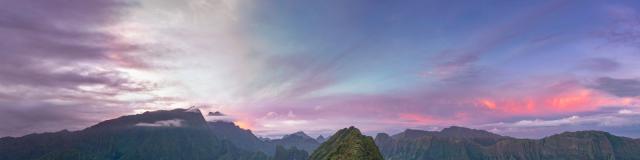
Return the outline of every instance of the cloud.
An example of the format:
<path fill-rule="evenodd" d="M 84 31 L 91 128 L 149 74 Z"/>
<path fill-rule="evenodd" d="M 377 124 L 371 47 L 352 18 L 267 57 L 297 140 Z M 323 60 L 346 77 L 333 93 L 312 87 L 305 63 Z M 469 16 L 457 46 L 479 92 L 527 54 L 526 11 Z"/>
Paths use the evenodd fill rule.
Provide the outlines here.
<path fill-rule="evenodd" d="M 633 47 L 637 47 L 640 42 L 640 23 L 640 19 L 638 15 L 638 11 L 632 7 L 621 5 L 610 5 L 604 7 L 609 16 L 611 20 L 613 20 L 614 24 L 609 26 L 606 30 L 599 33 L 600 36 L 607 39 L 609 43 L 627 45 Z"/>
<path fill-rule="evenodd" d="M 144 51 L 144 46 L 135 42 L 129 41 L 111 31 L 110 27 L 117 25 L 129 9 L 136 6 L 134 2 L 121 0 L 51 0 L 47 1 L 29 0 L 5 0 L 0 3 L 0 56 L 0 115 L 0 121 L 6 122 L 0 128 L 0 137 L 9 135 L 14 136 L 36 132 L 55 131 L 63 129 L 81 129 L 97 122 L 129 113 L 137 107 L 155 103 L 165 103 L 173 100 L 168 97 L 162 97 L 151 92 L 159 88 L 155 83 L 133 76 L 130 71 L 146 64 L 131 56 Z"/>
<path fill-rule="evenodd" d="M 586 70 L 600 72 L 609 72 L 614 71 L 620 68 L 621 64 L 618 62 L 612 59 L 606 58 L 590 58 L 585 60 L 577 67 L 579 67 Z"/>
<path fill-rule="evenodd" d="M 0 119 L 4 122 L 0 126 L 0 132 L 1 136 L 21 136 L 30 133 L 35 133 L 57 131 L 64 129 L 73 130 L 77 130 L 82 129 L 95 123 L 103 120 L 120 116 L 112 113 L 118 113 L 127 112 L 126 108 L 115 107 L 108 104 L 93 104 L 96 102 L 90 102 L 74 101 L 73 103 L 60 100 L 56 101 L 48 99 L 38 100 L 17 100 L 13 98 L 7 100 L 0 99 Z"/>
<path fill-rule="evenodd" d="M 3 2 L 0 23 L 0 48 L 4 48 L 0 55 L 3 57 L 0 62 L 0 85 L 21 85 L 33 87 L 72 88 L 81 85 L 103 84 L 110 87 L 127 89 L 128 83 L 132 83 L 121 73 L 107 67 L 116 67 L 108 65 L 111 56 L 125 54 L 135 50 L 140 47 L 135 44 L 121 41 L 117 36 L 105 31 L 102 27 L 111 25 L 116 23 L 119 16 L 119 12 L 130 5 L 122 1 L 110 0 L 66 1 L 62 0 L 42 1 L 24 0 L 9 0 Z"/>
<path fill-rule="evenodd" d="M 591 87 L 597 90 L 598 90 L 620 97 L 635 97 L 640 96 L 640 80 L 636 79 L 630 79 L 605 77 L 601 77 L 600 79 L 599 77 Z"/>
<path fill-rule="evenodd" d="M 582 121 L 579 120 L 581 120 L 579 116 L 572 116 L 570 117 L 553 120 L 543 120 L 539 119 L 531 120 L 521 120 L 514 123 L 513 122 L 513 126 L 522 127 L 540 127 L 557 126 L 574 124 Z"/>
<path fill-rule="evenodd" d="M 158 121 L 151 123 L 141 123 L 135 124 L 135 126 L 146 127 L 182 127 L 183 125 L 183 121 L 185 120 L 179 119 L 172 119 L 170 120 L 166 120 Z"/>
<path fill-rule="evenodd" d="M 208 115 L 206 117 L 205 115 L 205 120 L 211 122 L 219 121 L 223 121 L 232 122 L 236 120 L 237 119 L 231 116 L 227 115 L 214 116 Z"/>
<path fill-rule="evenodd" d="M 503 46 L 509 41 L 523 35 L 528 30 L 537 25 L 537 22 L 555 12 L 561 11 L 560 9 L 566 6 L 568 1 L 556 1 L 544 3 L 517 15 L 505 23 L 501 23 L 497 26 L 488 28 L 483 31 L 477 32 L 479 34 L 471 36 L 471 42 L 466 46 L 444 50 L 433 58 L 432 57 L 433 63 L 438 64 L 432 68 L 434 70 L 426 73 L 434 73 L 439 76 L 449 77 L 450 76 L 457 76 L 458 72 L 462 72 L 463 75 L 470 70 L 474 70 L 474 64 L 493 51 Z"/>
<path fill-rule="evenodd" d="M 627 136 L 639 136 L 636 134 L 632 134 L 621 132 L 627 129 L 624 128 L 633 128 L 640 126 L 640 122 L 636 121 L 640 116 L 636 110 L 638 108 L 623 108 L 616 110 L 606 109 L 591 113 L 578 113 L 575 115 L 565 117 L 546 119 L 527 119 L 510 122 L 502 122 L 478 125 L 477 127 L 484 129 L 496 131 L 498 133 L 506 134 L 524 137 L 537 137 L 545 135 L 539 133 L 551 133 L 570 130 L 592 130 L 598 128 L 602 129 L 603 128 L 607 129 L 615 134 L 619 132 Z"/>

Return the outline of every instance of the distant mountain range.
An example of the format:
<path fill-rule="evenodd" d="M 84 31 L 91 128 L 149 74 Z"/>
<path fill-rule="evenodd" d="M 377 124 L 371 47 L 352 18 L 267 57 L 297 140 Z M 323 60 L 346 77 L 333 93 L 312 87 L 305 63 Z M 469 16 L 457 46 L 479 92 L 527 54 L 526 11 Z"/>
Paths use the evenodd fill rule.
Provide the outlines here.
<path fill-rule="evenodd" d="M 358 159 L 375 160 L 383 158 L 389 160 L 421 160 L 440 159 L 463 160 L 559 160 L 570 159 L 593 160 L 640 160 L 640 140 L 612 135 L 606 132 L 594 131 L 566 132 L 537 140 L 521 139 L 498 135 L 490 132 L 454 126 L 438 131 L 407 130 L 391 136 L 384 133 L 378 134 L 375 139 L 361 134 L 357 127 L 343 128 L 327 139 L 321 136 L 313 138 L 301 131 L 287 135 L 280 139 L 261 139 L 248 130 L 239 127 L 231 122 L 221 121 L 209 121 L 198 109 L 176 109 L 148 112 L 141 114 L 125 116 L 110 120 L 104 121 L 80 131 L 63 131 L 52 133 L 32 134 L 21 137 L 8 137 L 0 138 L 0 160 L 39 160 L 58 159 L 117 160 L 142 159 L 167 160 L 177 159 L 210 160 L 310 160 Z M 219 112 L 211 112 L 206 116 L 226 116 Z"/>
<path fill-rule="evenodd" d="M 539 140 L 525 139 L 520 139 L 498 135 L 485 131 L 453 126 L 439 131 L 430 131 L 412 130 L 408 129 L 401 133 L 392 136 L 382 133 L 378 134 L 375 139 L 376 143 L 384 156 L 388 160 L 404 160 L 413 159 L 418 160 L 439 159 L 472 160 L 566 160 L 640 160 L 640 141 L 629 138 L 616 136 L 600 131 L 589 131 L 567 132 L 547 137 Z"/>

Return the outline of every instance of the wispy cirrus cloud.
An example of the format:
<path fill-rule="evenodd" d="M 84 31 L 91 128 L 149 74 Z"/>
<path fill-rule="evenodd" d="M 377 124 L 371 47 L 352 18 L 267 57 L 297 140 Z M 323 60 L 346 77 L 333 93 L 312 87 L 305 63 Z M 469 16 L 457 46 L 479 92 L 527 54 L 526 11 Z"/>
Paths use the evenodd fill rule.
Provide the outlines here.
<path fill-rule="evenodd" d="M 451 125 L 473 126 L 502 122 L 548 128 L 560 123 L 572 126 L 603 127 L 589 123 L 567 123 L 573 115 L 580 119 L 607 118 L 588 114 L 609 108 L 628 107 L 623 113 L 636 113 L 632 108 L 638 104 L 634 90 L 636 80 L 616 77 L 638 77 L 635 53 L 630 45 L 601 45 L 605 41 L 627 44 L 635 28 L 629 25 L 636 9 L 632 7 L 611 7 L 609 2 L 573 3 L 569 1 L 488 3 L 484 2 L 456 3 L 441 1 L 384 2 L 380 1 L 258 1 L 190 0 L 186 1 L 154 0 L 22 1 L 11 0 L 0 2 L 0 37 L 0 55 L 0 104 L 3 110 L 1 117 L 12 117 L 1 127 L 7 135 L 18 135 L 30 132 L 51 131 L 57 128 L 80 128 L 91 123 L 129 113 L 186 106 L 185 103 L 206 104 L 205 110 L 219 110 L 233 117 L 233 121 L 258 133 L 276 135 L 302 130 L 324 134 L 347 125 L 357 125 L 367 132 L 380 131 L 391 132 L 411 128 L 430 128 Z M 612 35 L 621 37 L 593 37 L 593 31 L 612 28 L 620 29 Z M 40 111 L 51 114 L 30 113 Z M 512 127 L 521 131 L 525 127 Z"/>

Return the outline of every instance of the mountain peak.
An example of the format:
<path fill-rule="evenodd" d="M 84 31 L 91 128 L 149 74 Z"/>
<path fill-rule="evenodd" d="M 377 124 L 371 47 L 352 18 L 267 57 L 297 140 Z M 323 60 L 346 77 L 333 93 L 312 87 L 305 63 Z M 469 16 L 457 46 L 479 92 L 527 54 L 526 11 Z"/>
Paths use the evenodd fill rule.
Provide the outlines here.
<path fill-rule="evenodd" d="M 361 134 L 360 130 L 352 126 L 351 127 L 342 129 L 337 132 L 328 140 L 315 150 L 310 157 L 311 160 L 322 160 L 345 159 L 373 160 L 383 160 L 382 156 L 372 138 Z"/>
<path fill-rule="evenodd" d="M 423 137 L 428 135 L 433 136 L 437 135 L 438 133 L 439 132 L 429 131 L 420 130 L 412 129 L 406 129 L 405 131 L 398 134 L 391 136 L 394 138 L 406 138 L 413 139 Z"/>
<path fill-rule="evenodd" d="M 303 131 L 299 131 L 288 135 L 283 136 L 283 140 L 291 139 L 295 139 L 310 140 L 314 140 L 315 142 L 315 139 L 311 137 L 304 132 Z"/>
<path fill-rule="evenodd" d="M 316 140 L 318 143 L 322 143 L 326 141 L 326 138 L 324 136 L 320 135 L 316 138 Z"/>
<path fill-rule="evenodd" d="M 584 138 L 589 138 L 602 137 L 606 137 L 611 135 L 610 133 L 602 131 L 588 130 L 584 131 L 566 132 L 550 136 L 551 137 L 567 137 Z"/>
<path fill-rule="evenodd" d="M 305 139 L 313 139 L 313 138 L 302 131 L 299 131 L 297 132 L 283 136 L 282 139 L 284 139 L 294 137 L 301 137 Z"/>
<path fill-rule="evenodd" d="M 207 116 L 226 116 L 226 115 L 218 111 L 214 111 L 216 112 L 209 112 Z"/>
<path fill-rule="evenodd" d="M 89 129 L 119 129 L 133 127 L 206 127 L 206 122 L 203 116 L 199 112 L 199 110 L 179 109 L 175 109 L 171 110 L 162 110 L 145 112 L 141 114 L 122 116 L 118 118 L 104 121 L 97 124 L 88 128 Z"/>
<path fill-rule="evenodd" d="M 297 147 L 298 149 L 302 149 L 308 152 L 312 152 L 313 150 L 319 146 L 319 142 L 315 139 L 309 136 L 305 133 L 301 131 L 299 131 L 294 133 L 283 136 L 281 139 L 274 139 L 270 141 L 272 143 L 276 145 L 281 145 L 284 147 Z"/>
<path fill-rule="evenodd" d="M 188 108 L 184 111 L 187 112 L 201 113 L 201 112 L 198 107 L 194 106 L 192 106 Z"/>
<path fill-rule="evenodd" d="M 499 135 L 483 130 L 474 129 L 456 126 L 451 126 L 447 128 L 445 128 L 439 133 L 445 136 L 454 137 L 477 138 L 500 138 L 504 136 Z"/>

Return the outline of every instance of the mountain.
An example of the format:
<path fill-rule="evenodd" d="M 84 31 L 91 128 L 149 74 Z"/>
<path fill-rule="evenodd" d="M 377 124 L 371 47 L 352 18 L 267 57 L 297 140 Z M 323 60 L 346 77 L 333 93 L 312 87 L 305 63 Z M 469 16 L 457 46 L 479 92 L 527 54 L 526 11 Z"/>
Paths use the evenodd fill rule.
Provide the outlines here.
<path fill-rule="evenodd" d="M 176 109 L 174 110 L 162 110 L 150 112 L 144 112 L 143 114 L 131 115 L 124 116 L 114 119 L 104 121 L 97 124 L 86 129 L 87 130 L 97 131 L 104 130 L 130 129 L 134 128 L 155 127 L 163 127 L 195 128 L 206 128 L 206 121 L 201 115 L 199 110 L 194 111 L 186 109 Z"/>
<path fill-rule="evenodd" d="M 256 136 L 249 130 L 243 129 L 236 125 L 232 122 L 220 121 L 215 121 L 213 122 L 207 122 L 210 128 L 212 133 L 221 139 L 228 140 L 236 146 L 243 149 L 250 151 L 260 151 L 272 155 L 275 149 L 275 146 L 266 142 L 261 140 Z"/>
<path fill-rule="evenodd" d="M 597 131 L 590 131 L 568 132 L 547 137 L 539 140 L 525 139 L 520 139 L 502 136 L 485 131 L 454 126 L 437 131 L 406 130 L 403 132 L 392 136 L 382 133 L 378 134 L 375 139 L 376 144 L 384 156 L 388 160 L 417 160 L 440 159 L 471 160 L 509 160 L 513 159 L 530 160 L 555 160 L 572 159 L 591 160 L 612 159 L 621 160 L 640 159 L 640 143 L 629 138 L 615 136 L 605 132 Z"/>
<path fill-rule="evenodd" d="M 83 130 L 74 132 L 62 131 L 53 133 L 33 134 L 17 138 L 9 137 L 0 139 L 0 160 L 27 160 L 36 159 L 40 160 L 55 159 L 81 159 L 102 160 L 157 159 L 231 159 L 238 160 L 267 159 L 268 157 L 263 153 L 247 151 L 236 147 L 228 141 L 218 139 L 210 130 L 200 112 L 182 109 L 148 112 L 142 114 L 126 116 L 102 122 Z"/>
<path fill-rule="evenodd" d="M 214 112 L 210 112 L 206 115 L 211 116 L 226 116 L 226 115 L 218 111 Z"/>
<path fill-rule="evenodd" d="M 283 138 L 279 139 L 275 139 L 268 141 L 267 142 L 277 146 L 278 145 L 289 148 L 290 147 L 296 147 L 300 149 L 304 150 L 310 153 L 314 151 L 320 144 L 313 138 L 309 136 L 305 133 L 301 131 L 295 133 L 283 136 Z"/>
<path fill-rule="evenodd" d="M 588 131 L 566 132 L 539 139 L 521 139 L 498 135 L 487 131 L 454 126 L 438 131 L 427 131 L 408 129 L 392 136 L 385 133 L 376 134 L 375 140 L 370 137 L 362 135 L 359 130 L 353 127 L 341 129 L 320 145 L 323 137 L 313 138 L 301 131 L 284 136 L 280 139 L 258 139 L 249 129 L 243 129 L 231 122 L 220 120 L 208 121 L 196 107 L 188 109 L 163 110 L 125 116 L 105 121 L 79 131 L 63 131 L 48 133 L 32 134 L 20 137 L 8 137 L 0 138 L 0 160 L 86 159 L 91 160 L 170 159 L 263 160 L 292 160 L 309 159 L 313 160 L 354 159 L 375 160 L 385 158 L 389 160 L 428 160 L 432 159 L 457 160 L 563 160 L 571 159 L 590 160 L 640 160 L 640 140 L 617 136 L 601 131 Z M 217 112 L 213 116 L 224 114 Z"/>
<path fill-rule="evenodd" d="M 256 136 L 248 129 L 243 129 L 231 122 L 223 120 L 216 120 L 207 122 L 207 124 L 211 129 L 211 130 L 218 138 L 230 141 L 232 143 L 239 148 L 251 151 L 258 151 L 263 152 L 269 155 L 274 155 L 278 145 L 288 148 L 293 148 L 305 150 L 307 152 L 312 152 L 320 144 L 315 140 L 302 131 L 283 136 L 281 139 L 261 139 Z M 217 111 L 215 112 L 209 112 L 208 116 L 224 116 L 223 113 Z"/>
<path fill-rule="evenodd" d="M 326 141 L 325 137 L 324 137 L 321 135 L 319 135 L 316 139 L 316 140 L 318 143 L 322 143 Z"/>
<path fill-rule="evenodd" d="M 383 158 L 371 137 L 362 135 L 360 131 L 356 128 L 352 126 L 352 127 L 342 129 L 337 132 L 332 136 L 325 142 L 320 145 L 311 155 L 309 159 L 312 160 L 383 160 Z"/>
<path fill-rule="evenodd" d="M 273 158 L 273 160 L 307 160 L 309 156 L 308 152 L 304 151 L 305 150 L 300 150 L 295 147 L 291 147 L 290 149 L 286 149 L 282 146 L 278 145 L 279 146 L 276 146 L 275 154 Z"/>

